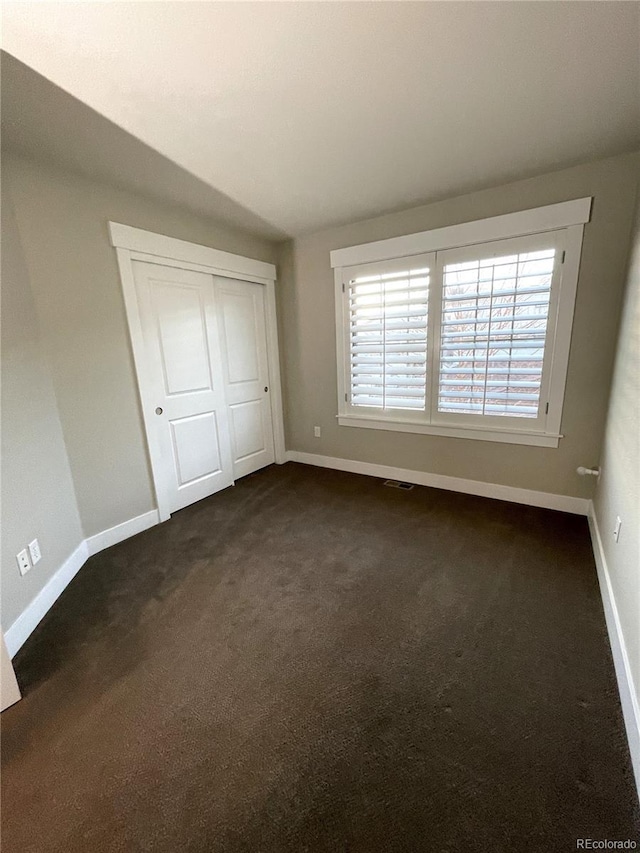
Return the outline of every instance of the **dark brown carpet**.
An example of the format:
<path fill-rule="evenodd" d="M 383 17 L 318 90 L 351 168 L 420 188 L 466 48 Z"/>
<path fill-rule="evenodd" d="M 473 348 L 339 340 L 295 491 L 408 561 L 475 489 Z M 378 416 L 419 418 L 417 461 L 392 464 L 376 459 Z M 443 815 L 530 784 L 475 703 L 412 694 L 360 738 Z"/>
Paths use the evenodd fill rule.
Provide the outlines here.
<path fill-rule="evenodd" d="M 420 851 L 520 853 L 576 850 L 576 837 L 636 839 L 640 820 L 585 518 L 418 487 L 408 493 L 386 488 L 380 480 L 290 464 L 245 478 L 237 486 L 178 513 L 171 521 L 91 558 L 28 642 L 15 661 L 25 699 L 3 715 L 3 850 L 7 853 L 99 853 L 103 851 L 212 851 L 216 853 L 416 853 Z"/>

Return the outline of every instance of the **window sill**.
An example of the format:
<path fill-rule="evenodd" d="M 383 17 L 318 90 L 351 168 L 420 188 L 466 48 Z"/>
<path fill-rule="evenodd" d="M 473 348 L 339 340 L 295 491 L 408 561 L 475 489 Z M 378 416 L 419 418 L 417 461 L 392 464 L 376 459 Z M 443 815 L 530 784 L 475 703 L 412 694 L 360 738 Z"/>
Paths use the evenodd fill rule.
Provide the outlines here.
<path fill-rule="evenodd" d="M 543 447 L 557 448 L 562 435 L 519 430 L 498 430 L 494 428 L 450 426 L 425 424 L 377 417 L 338 414 L 337 419 L 340 426 L 364 428 L 413 433 L 458 438 Z"/>

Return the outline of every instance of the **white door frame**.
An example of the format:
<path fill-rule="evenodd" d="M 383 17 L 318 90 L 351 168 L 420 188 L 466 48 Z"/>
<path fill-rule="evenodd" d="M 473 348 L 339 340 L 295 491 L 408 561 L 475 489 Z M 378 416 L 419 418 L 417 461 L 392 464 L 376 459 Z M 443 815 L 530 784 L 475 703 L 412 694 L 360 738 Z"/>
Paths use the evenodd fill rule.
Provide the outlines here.
<path fill-rule="evenodd" d="M 133 260 L 177 267 L 260 284 L 266 287 L 265 295 L 268 363 L 271 390 L 270 399 L 276 463 L 282 464 L 286 461 L 285 452 L 282 398 L 275 293 L 276 267 L 271 264 L 184 241 L 115 222 L 108 222 L 111 242 L 116 251 L 136 372 L 136 379 L 142 410 L 154 488 L 160 521 L 166 521 L 170 516 L 168 500 L 156 484 L 162 481 L 154 467 L 154 458 L 159 458 L 157 454 L 155 422 L 153 416 L 156 402 L 148 398 L 147 363 L 133 270 Z"/>

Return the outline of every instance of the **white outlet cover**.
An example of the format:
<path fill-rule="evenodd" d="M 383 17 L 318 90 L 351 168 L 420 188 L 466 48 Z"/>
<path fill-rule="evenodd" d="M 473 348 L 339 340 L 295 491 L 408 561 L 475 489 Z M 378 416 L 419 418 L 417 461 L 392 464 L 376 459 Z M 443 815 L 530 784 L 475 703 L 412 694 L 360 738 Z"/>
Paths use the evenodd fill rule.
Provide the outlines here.
<path fill-rule="evenodd" d="M 321 437 L 321 427 L 319 426 L 315 426 L 314 429 L 314 437 Z"/>
<path fill-rule="evenodd" d="M 32 565 L 36 565 L 40 561 L 41 557 L 41 553 L 39 543 L 37 538 L 30 543 L 29 542 L 28 548 L 31 559 Z"/>
<path fill-rule="evenodd" d="M 20 572 L 23 576 L 32 568 L 27 549 L 26 548 L 19 552 L 16 556 L 17 561 Z"/>

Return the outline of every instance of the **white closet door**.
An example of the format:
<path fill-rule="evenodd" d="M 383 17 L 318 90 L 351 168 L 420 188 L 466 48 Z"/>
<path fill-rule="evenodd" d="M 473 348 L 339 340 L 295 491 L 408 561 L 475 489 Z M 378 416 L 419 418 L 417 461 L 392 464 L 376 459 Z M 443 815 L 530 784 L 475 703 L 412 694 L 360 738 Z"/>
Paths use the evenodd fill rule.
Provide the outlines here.
<path fill-rule="evenodd" d="M 150 437 L 150 448 L 156 488 L 162 492 L 171 513 L 231 485 L 234 479 L 214 291 L 213 275 L 156 264 L 134 261 L 133 266 L 145 351 L 145 376 L 138 377 L 144 386 L 143 404 L 153 409 L 145 415 L 155 426 Z"/>
<path fill-rule="evenodd" d="M 272 416 L 271 412 L 267 347 L 264 286 L 222 277 L 215 277 L 225 390 L 228 407 L 234 472 L 236 479 L 275 462 Z"/>

